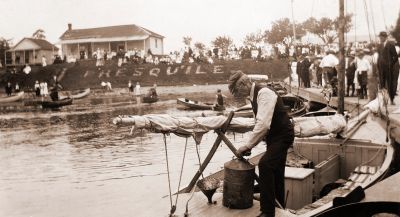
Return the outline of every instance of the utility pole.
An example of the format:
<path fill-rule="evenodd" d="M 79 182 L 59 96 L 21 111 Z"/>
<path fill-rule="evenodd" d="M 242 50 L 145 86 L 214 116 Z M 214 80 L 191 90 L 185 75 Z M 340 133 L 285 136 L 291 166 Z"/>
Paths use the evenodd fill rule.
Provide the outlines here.
<path fill-rule="evenodd" d="M 338 31 L 339 39 L 339 56 L 338 77 L 338 113 L 340 114 L 344 114 L 344 86 L 345 81 L 344 77 L 345 73 L 345 51 L 344 30 L 345 25 L 344 12 L 344 0 L 339 0 L 339 27 Z"/>

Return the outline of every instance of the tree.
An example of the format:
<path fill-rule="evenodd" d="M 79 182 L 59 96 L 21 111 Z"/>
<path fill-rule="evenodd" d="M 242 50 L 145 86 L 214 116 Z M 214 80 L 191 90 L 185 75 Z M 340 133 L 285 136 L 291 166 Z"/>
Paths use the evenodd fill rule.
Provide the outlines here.
<path fill-rule="evenodd" d="M 265 34 L 265 38 L 266 42 L 273 44 L 282 42 L 285 38 L 289 38 L 288 37 L 293 39 L 293 24 L 291 23 L 289 18 L 283 18 L 281 19 L 273 22 L 272 25 L 271 30 L 266 30 L 264 34 Z M 302 25 L 295 25 L 296 37 L 297 40 L 304 36 L 306 32 L 305 31 Z"/>
<path fill-rule="evenodd" d="M 39 29 L 37 30 L 32 34 L 32 38 L 38 39 L 42 39 L 45 40 L 46 38 L 45 33 L 44 35 L 45 31 L 43 29 Z"/>
<path fill-rule="evenodd" d="M 194 47 L 200 51 L 204 51 L 206 47 L 203 43 L 199 42 L 195 42 L 197 43 L 194 43 Z"/>
<path fill-rule="evenodd" d="M 251 33 L 246 35 L 243 41 L 243 43 L 245 46 L 256 47 L 260 46 L 260 45 L 264 40 L 264 36 L 261 31 L 257 31 L 259 32 Z"/>
<path fill-rule="evenodd" d="M 211 42 L 211 43 L 213 46 L 218 48 L 222 50 L 223 54 L 226 54 L 229 48 L 229 47 L 233 45 L 233 40 L 228 36 L 218 36 L 216 39 Z"/>
<path fill-rule="evenodd" d="M 333 20 L 329 18 L 325 17 L 323 17 L 319 20 L 313 17 L 311 17 L 302 23 L 303 28 L 307 31 L 311 33 L 316 35 L 318 37 L 326 44 L 334 42 L 338 37 L 339 19 L 340 18 L 337 18 Z M 345 32 L 349 32 L 352 26 L 352 14 L 347 14 L 344 21 L 345 23 Z"/>
<path fill-rule="evenodd" d="M 4 58 L 5 60 L 5 51 L 7 51 L 10 47 L 10 43 L 12 39 L 10 39 L 8 40 L 2 37 L 0 37 L 0 61 L 1 65 L 5 65 Z"/>
<path fill-rule="evenodd" d="M 391 32 L 392 36 L 396 39 L 397 43 L 400 43 L 400 15 L 397 20 L 396 25 L 394 28 Z"/>
<path fill-rule="evenodd" d="M 190 36 L 184 36 L 183 38 L 183 42 L 186 46 L 190 47 L 192 39 Z"/>

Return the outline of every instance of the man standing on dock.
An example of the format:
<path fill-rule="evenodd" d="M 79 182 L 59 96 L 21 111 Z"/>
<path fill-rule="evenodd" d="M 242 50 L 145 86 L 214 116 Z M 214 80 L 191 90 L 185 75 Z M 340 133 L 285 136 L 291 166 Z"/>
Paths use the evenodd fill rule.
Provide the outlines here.
<path fill-rule="evenodd" d="M 395 48 L 394 43 L 387 41 L 388 35 L 386 32 L 379 32 L 380 43 L 381 42 L 378 48 L 378 67 L 380 84 L 380 88 L 386 88 L 388 92 L 390 99 L 392 105 L 394 105 L 394 99 L 396 92 L 395 86 L 393 81 L 395 76 L 395 71 L 394 66 L 398 60 L 398 56 Z"/>
<path fill-rule="evenodd" d="M 284 178 L 286 158 L 288 148 L 293 144 L 294 138 L 294 132 L 293 125 L 288 115 L 281 98 L 275 91 L 264 85 L 252 83 L 246 74 L 239 71 L 232 74 L 229 79 L 229 89 L 235 97 L 250 97 L 251 104 L 256 118 L 255 125 L 246 144 L 238 149 L 238 153 L 242 156 L 250 153 L 251 149 L 257 145 L 260 141 L 265 141 L 267 145 L 267 152 L 261 158 L 259 162 L 260 186 L 260 207 L 261 213 L 259 217 L 275 217 L 275 198 L 282 206 L 284 203 Z"/>

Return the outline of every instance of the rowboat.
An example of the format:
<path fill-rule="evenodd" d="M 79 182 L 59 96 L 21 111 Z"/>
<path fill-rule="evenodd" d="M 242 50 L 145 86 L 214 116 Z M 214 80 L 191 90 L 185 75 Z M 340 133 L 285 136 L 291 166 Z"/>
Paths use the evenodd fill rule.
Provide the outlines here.
<path fill-rule="evenodd" d="M 87 89 L 81 90 L 77 93 L 69 96 L 60 95 L 59 98 L 60 100 L 69 98 L 74 99 L 79 99 L 85 97 L 90 94 L 90 88 L 85 88 Z"/>
<path fill-rule="evenodd" d="M 225 109 L 225 107 L 221 107 L 214 105 L 216 104 L 209 103 L 205 103 L 197 101 L 195 101 L 185 98 L 178 98 L 177 100 L 177 104 L 181 105 L 185 108 L 187 109 L 200 110 L 212 110 L 221 111 Z"/>
<path fill-rule="evenodd" d="M 70 105 L 72 104 L 73 100 L 72 98 L 66 98 L 61 100 L 55 101 L 45 101 L 41 102 L 42 108 L 58 108 L 63 106 Z"/>
<path fill-rule="evenodd" d="M 160 99 L 157 97 L 153 97 L 145 96 L 142 98 L 142 102 L 145 103 L 154 103 L 158 101 Z"/>
<path fill-rule="evenodd" d="M 334 115 L 338 112 L 336 110 L 330 107 L 326 107 L 322 109 L 317 111 L 309 112 L 306 113 L 301 116 L 303 117 L 307 117 L 324 116 Z"/>
<path fill-rule="evenodd" d="M 0 98 L 0 103 L 4 103 L 13 102 L 23 99 L 24 95 L 24 93 L 22 90 L 20 93 L 19 91 L 16 95 L 5 97 Z"/>
<path fill-rule="evenodd" d="M 281 97 L 290 117 L 296 117 L 301 116 L 306 113 L 306 106 L 302 99 L 296 96 L 292 95 L 283 95 L 285 96 L 281 96 Z M 250 103 L 246 105 L 238 108 L 234 110 L 235 114 L 234 113 L 235 117 L 253 117 L 253 111 Z"/>
<path fill-rule="evenodd" d="M 289 116 L 292 117 L 297 117 L 302 115 L 306 113 L 306 106 L 304 102 L 301 98 L 291 94 L 286 94 L 288 95 L 281 96 L 282 100 L 288 111 Z"/>

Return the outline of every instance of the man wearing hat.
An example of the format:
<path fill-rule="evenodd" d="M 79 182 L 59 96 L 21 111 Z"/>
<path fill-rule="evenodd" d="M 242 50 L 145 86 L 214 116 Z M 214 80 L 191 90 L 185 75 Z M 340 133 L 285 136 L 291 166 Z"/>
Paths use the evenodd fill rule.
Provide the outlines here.
<path fill-rule="evenodd" d="M 238 154 L 243 155 L 250 154 L 251 149 L 257 145 L 260 141 L 265 141 L 267 145 L 267 151 L 261 158 L 259 162 L 260 188 L 260 208 L 261 212 L 260 217 L 275 216 L 275 198 L 282 206 L 284 203 L 284 178 L 286 158 L 288 148 L 293 144 L 294 136 L 294 132 L 293 125 L 289 117 L 286 109 L 280 96 L 271 88 L 264 85 L 252 83 L 247 76 L 242 72 L 238 71 L 231 74 L 228 88 L 235 97 L 250 97 L 252 108 L 255 115 L 255 125 L 246 144 L 238 149 Z"/>
<path fill-rule="evenodd" d="M 355 58 L 355 56 L 351 54 L 348 57 L 348 66 L 346 69 L 346 75 L 347 83 L 346 96 L 349 97 L 349 96 L 353 97 L 355 92 L 355 82 L 354 84 L 355 73 L 357 68 Z M 352 91 L 351 94 L 350 96 L 350 87 Z"/>
<path fill-rule="evenodd" d="M 398 60 L 398 56 L 394 44 L 387 40 L 388 36 L 386 32 L 379 32 L 380 43 L 381 42 L 378 48 L 378 67 L 380 83 L 380 88 L 386 88 L 388 91 L 390 99 L 392 105 L 394 105 L 394 99 L 396 92 L 395 86 L 393 82 L 395 72 L 394 67 Z"/>

